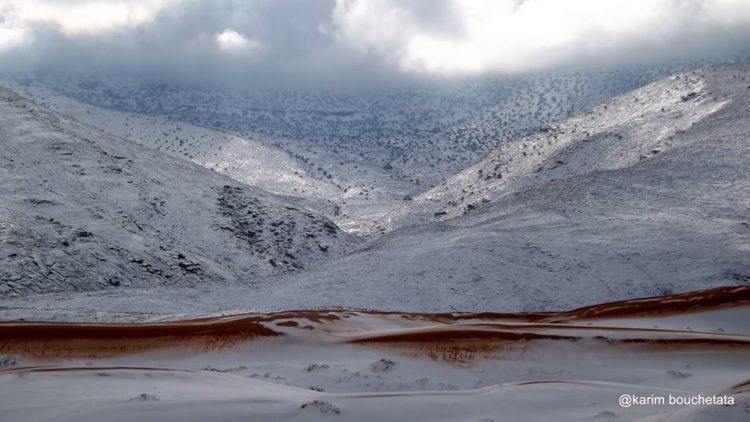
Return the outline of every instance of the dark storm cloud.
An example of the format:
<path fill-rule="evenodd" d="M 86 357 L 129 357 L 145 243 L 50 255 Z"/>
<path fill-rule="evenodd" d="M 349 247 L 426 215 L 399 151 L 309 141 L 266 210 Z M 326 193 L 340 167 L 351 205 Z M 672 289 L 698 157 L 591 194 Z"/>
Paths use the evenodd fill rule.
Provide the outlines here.
<path fill-rule="evenodd" d="M 556 66 L 640 63 L 702 58 L 718 54 L 732 55 L 746 50 L 750 32 L 750 2 L 739 0 L 634 0 L 626 2 L 607 0 L 468 0 L 369 0 L 331 0 L 309 1 L 277 0 L 149 0 L 97 2 L 90 0 L 0 0 L 0 72 L 17 75 L 45 73 L 91 76 L 136 76 L 156 80 L 285 88 L 374 88 L 427 78 L 444 78 L 519 72 Z"/>

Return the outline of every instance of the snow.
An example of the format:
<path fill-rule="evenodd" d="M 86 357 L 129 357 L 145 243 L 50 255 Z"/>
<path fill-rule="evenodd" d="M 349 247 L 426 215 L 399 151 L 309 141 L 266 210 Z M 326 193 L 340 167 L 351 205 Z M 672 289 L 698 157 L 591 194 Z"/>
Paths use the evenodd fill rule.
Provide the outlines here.
<path fill-rule="evenodd" d="M 244 103 L 236 96 L 157 88 L 170 112 L 152 113 L 159 95 L 109 95 L 83 87 L 78 97 L 124 102 L 111 110 L 80 102 L 31 84 L 25 88 L 60 111 L 68 111 L 85 123 L 46 109 L 3 89 L 0 94 L 0 317 L 0 420 L 335 420 L 480 421 L 527 420 L 747 420 L 750 398 L 749 262 L 750 238 L 750 68 L 741 65 L 713 67 L 679 74 L 609 100 L 577 116 L 553 123 L 539 132 L 493 145 L 486 139 L 516 108 L 488 107 L 493 97 L 478 99 L 481 111 L 458 110 L 452 119 L 439 112 L 413 123 L 416 142 L 343 147 L 336 136 L 320 142 L 284 132 L 299 122 L 314 135 L 336 120 L 354 131 L 368 114 L 347 99 L 289 95 L 264 99 L 288 113 L 262 106 L 255 116 L 266 118 L 260 139 L 229 117 Z M 618 405 L 620 395 L 693 397 L 698 394 L 734 398 L 730 406 Z M 388 105 L 420 103 L 425 97 L 407 96 L 372 106 L 393 123 L 367 133 L 366 139 L 386 139 L 409 121 Z M 227 106 L 211 116 L 219 122 L 170 118 L 183 107 L 169 98 L 192 99 L 204 109 L 219 101 Z M 437 148 L 422 167 L 408 160 L 387 170 L 389 147 L 413 145 L 408 157 L 419 157 L 434 135 Z M 435 181 L 456 170 L 445 182 L 421 194 L 409 171 L 426 171 L 433 163 Z M 500 137 L 523 131 L 558 115 L 524 119 Z M 473 141 L 483 144 L 479 150 L 442 161 L 434 157 L 465 149 Z M 289 106 L 327 104 L 321 115 Z M 348 230 L 368 235 L 362 240 L 339 229 L 324 213 Z M 463 171 L 483 150 L 490 154 Z M 571 111 L 586 101 L 570 101 Z M 718 290 L 673 294 L 712 287 Z M 354 150 L 364 155 L 349 162 Z"/>
<path fill-rule="evenodd" d="M 750 271 L 746 248 L 750 237 L 750 143 L 748 139 L 750 96 L 747 67 L 720 67 L 678 75 L 607 102 L 582 115 L 556 124 L 550 130 L 504 144 L 480 163 L 451 178 L 446 184 L 415 198 L 412 204 L 377 222 L 392 231 L 374 238 L 355 252 L 296 278 L 282 277 L 281 285 L 302 294 L 309 305 L 326 307 L 344 303 L 355 307 L 435 311 L 449 309 L 523 311 L 573 307 L 615 299 L 699 289 L 718 285 L 747 284 Z M 496 168 L 503 178 L 492 175 Z M 325 286 L 337 286 L 332 293 Z M 596 151 L 597 160 L 588 159 Z"/>
<path fill-rule="evenodd" d="M 14 90 L 46 106 L 68 114 L 85 123 L 133 141 L 197 163 L 266 190 L 304 198 L 347 231 L 356 233 L 367 230 L 362 221 L 381 216 L 404 203 L 404 198 L 418 194 L 475 161 L 506 140 L 530 133 L 556 120 L 570 116 L 604 100 L 654 80 L 685 66 L 684 64 L 661 68 L 599 69 L 588 71 L 559 71 L 465 81 L 453 84 L 406 87 L 394 92 L 343 94 L 210 89 L 107 78 L 82 80 L 46 77 L 26 78 L 5 82 Z M 224 151 L 226 142 L 233 144 L 231 151 Z"/>
<path fill-rule="evenodd" d="M 237 213 L 225 217 L 215 203 L 225 183 L 235 187 L 223 194 L 225 202 L 250 200 L 236 188 L 277 205 L 286 201 L 234 183 L 223 177 L 115 138 L 106 145 L 128 150 L 85 160 L 83 156 L 62 155 L 48 169 L 26 165 L 13 181 L 5 189 L 32 185 L 35 193 L 10 198 L 19 220 L 21 210 L 35 209 L 35 223 L 1 217 L 4 236 L 12 233 L 29 243 L 36 235 L 51 254 L 40 259 L 18 253 L 21 243 L 4 255 L 6 291 L 21 293 L 26 297 L 0 298 L 0 313 L 8 318 L 133 320 L 245 310 L 347 308 L 420 311 L 473 310 L 529 311 L 567 308 L 620 299 L 750 282 L 747 251 L 750 246 L 750 191 L 748 127 L 748 69 L 740 65 L 710 68 L 679 74 L 610 100 L 581 115 L 556 123 L 545 131 L 503 144 L 481 161 L 370 227 L 383 226 L 390 230 L 360 243 L 332 229 L 328 252 L 298 237 L 283 251 L 270 239 L 250 256 L 234 248 L 248 228 Z M 169 237 L 187 244 L 174 249 L 212 273 L 200 281 L 174 268 L 168 251 L 162 251 L 125 216 L 133 216 L 141 227 L 162 228 L 164 219 L 149 203 L 156 197 L 177 195 L 165 205 L 170 219 L 183 218 Z M 118 165 L 111 155 L 137 157 L 143 189 L 153 189 L 136 196 L 120 174 L 101 179 L 102 168 Z M 74 287 L 56 282 L 55 270 L 86 274 L 86 264 L 97 270 L 96 275 L 118 275 L 120 287 L 96 279 Z M 85 190 L 76 173 L 96 170 L 98 180 L 108 180 L 106 187 Z M 148 280 L 140 261 L 174 276 L 174 282 Z M 95 241 L 105 234 L 135 250 L 127 255 Z M 37 162 L 48 153 L 46 149 L 14 151 L 28 163 Z M 69 196 L 84 206 L 71 214 L 67 207 L 38 203 L 40 199 L 66 204 Z M 73 238 L 84 251 L 69 257 L 58 245 Z M 297 214 L 283 206 L 281 212 L 291 212 L 328 233 L 322 218 Z M 289 249 L 304 269 L 279 265 Z M 239 230 L 228 236 L 215 223 L 224 217 Z M 208 193 L 195 188 L 206 184 L 197 178 L 215 181 Z M 55 196 L 38 179 L 55 180 Z M 65 234 L 47 219 L 64 219 Z M 77 124 L 76 129 L 105 138 L 102 133 Z M 95 259 L 125 260 L 121 268 Z M 77 236 L 76 227 L 96 235 L 92 238 Z M 47 114 L 36 107 L 30 121 Z M 21 134 L 38 128 L 17 126 Z M 486 177 L 497 169 L 503 178 Z M 267 220 L 280 208 L 267 209 Z M 203 215 L 210 223 L 193 224 Z M 62 164 L 83 166 L 59 170 Z M 117 221 L 117 234 L 107 221 Z M 163 186 L 145 181 L 159 179 Z"/>
<path fill-rule="evenodd" d="M 0 323 L 0 353 L 14 356 L 14 365 L 0 372 L 0 420 L 203 420 L 218 417 L 229 420 L 469 420 L 639 420 L 652 417 L 673 420 L 706 420 L 707 414 L 719 420 L 746 420 L 750 395 L 740 385 L 750 379 L 750 333 L 746 324 L 732 333 L 721 330 L 750 317 L 746 287 L 647 300 L 656 303 L 691 303 L 691 308 L 676 308 L 657 314 L 639 309 L 639 301 L 599 305 L 602 311 L 617 309 L 619 317 L 588 318 L 591 309 L 541 315 L 423 314 L 340 311 L 237 315 L 229 317 L 144 325 L 65 325 L 67 336 L 59 337 L 60 324 L 48 331 L 44 323 Z M 617 404 L 621 394 L 690 397 L 698 395 L 733 397 L 734 406 L 643 405 L 624 408 Z M 257 323 L 282 335 L 235 337 L 245 328 Z M 198 325 L 201 334 L 181 338 L 185 325 Z M 25 326 L 35 335 L 23 337 L 6 335 Z M 691 327 L 696 320 L 706 321 L 703 331 Z M 130 330 L 126 337 L 117 330 Z"/>
<path fill-rule="evenodd" d="M 14 83 L 8 83 L 13 90 L 20 92 L 53 110 L 66 114 L 84 123 L 104 130 L 109 133 L 178 158 L 188 160 L 248 185 L 260 187 L 264 190 L 284 196 L 291 196 L 308 199 L 307 205 L 320 207 L 332 215 L 333 204 L 327 204 L 342 195 L 342 190 L 329 181 L 315 179 L 293 158 L 277 148 L 256 140 L 233 135 L 222 131 L 201 127 L 167 118 L 107 109 L 80 102 L 40 85 L 34 84 L 25 86 Z"/>
<path fill-rule="evenodd" d="M 198 285 L 243 279 L 250 283 L 253 277 L 288 271 L 296 271 L 349 250 L 357 241 L 342 232 L 329 220 L 306 209 L 300 204 L 242 184 L 188 162 L 172 158 L 83 125 L 69 118 L 46 110 L 3 89 L 0 93 L 0 229 L 0 290 L 4 298 L 55 291 L 90 291 L 107 288 Z"/>

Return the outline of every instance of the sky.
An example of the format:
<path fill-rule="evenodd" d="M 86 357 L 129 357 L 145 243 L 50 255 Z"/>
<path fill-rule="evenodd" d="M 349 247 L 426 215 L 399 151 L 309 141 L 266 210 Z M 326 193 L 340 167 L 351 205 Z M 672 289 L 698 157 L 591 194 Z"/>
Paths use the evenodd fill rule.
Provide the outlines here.
<path fill-rule="evenodd" d="M 650 65 L 744 53 L 750 50 L 750 0 L 120 0 L 0 0 L 0 75 L 28 76 L 39 73 L 94 77 L 139 77 L 165 82 L 276 87 L 281 88 L 381 87 L 422 80 L 444 80 L 513 74 L 566 67 L 583 68 L 595 66 Z"/>

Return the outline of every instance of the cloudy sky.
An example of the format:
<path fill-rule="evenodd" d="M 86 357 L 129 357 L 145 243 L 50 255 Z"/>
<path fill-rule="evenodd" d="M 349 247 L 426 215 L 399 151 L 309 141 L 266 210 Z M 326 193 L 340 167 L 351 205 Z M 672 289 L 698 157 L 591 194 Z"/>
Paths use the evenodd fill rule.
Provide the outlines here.
<path fill-rule="evenodd" d="M 658 63 L 746 52 L 750 47 L 750 0 L 248 0 L 0 0 L 0 74 L 28 75 L 37 72 L 90 75 L 139 76 L 160 80 L 199 83 L 223 83 L 287 87 L 385 85 L 411 80 L 439 80 L 496 74 L 508 74 L 558 67 Z"/>

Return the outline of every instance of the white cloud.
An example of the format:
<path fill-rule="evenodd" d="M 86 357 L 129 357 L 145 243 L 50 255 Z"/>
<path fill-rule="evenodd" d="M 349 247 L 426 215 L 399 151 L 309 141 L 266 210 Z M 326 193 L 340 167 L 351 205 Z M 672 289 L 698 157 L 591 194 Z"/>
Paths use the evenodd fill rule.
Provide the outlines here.
<path fill-rule="evenodd" d="M 702 37 L 713 31 L 725 31 L 750 26 L 750 0 L 449 0 L 445 2 L 451 23 L 438 28 L 411 7 L 412 3 L 394 0 L 338 0 L 333 14 L 335 27 L 332 33 L 338 40 L 360 49 L 375 52 L 394 62 L 404 71 L 445 76 L 491 72 L 513 72 L 562 64 L 575 58 L 614 55 L 621 50 L 638 48 L 645 54 L 660 50 L 668 50 L 671 42 L 677 50 L 692 42 L 701 43 L 713 37 Z"/>
<path fill-rule="evenodd" d="M 0 21 L 0 52 L 1 52 L 15 48 L 28 44 L 32 39 L 32 33 L 24 22 L 12 17 L 3 17 Z"/>
<path fill-rule="evenodd" d="M 215 40 L 220 50 L 227 52 L 246 52 L 263 50 L 264 46 L 263 43 L 257 40 L 249 38 L 234 30 L 227 29 L 215 35 Z"/>
<path fill-rule="evenodd" d="M 151 21 L 159 11 L 171 4 L 176 3 L 180 0 L 20 0 L 0 0 L 0 13 L 3 17 L 16 19 L 28 25 L 40 23 L 56 26 L 64 33 L 69 35 L 78 34 L 92 34 L 137 26 Z"/>

